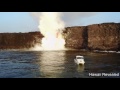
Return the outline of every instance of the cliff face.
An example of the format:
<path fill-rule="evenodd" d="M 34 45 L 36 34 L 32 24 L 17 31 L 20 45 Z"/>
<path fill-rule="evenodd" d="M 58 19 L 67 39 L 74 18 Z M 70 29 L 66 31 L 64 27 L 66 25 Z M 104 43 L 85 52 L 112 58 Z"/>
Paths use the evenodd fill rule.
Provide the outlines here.
<path fill-rule="evenodd" d="M 70 27 L 65 29 L 64 34 L 66 42 L 66 45 L 65 46 L 70 48 L 81 49 L 97 50 L 120 50 L 120 23 L 104 23 L 102 24 L 98 24 L 86 26 L 80 27 Z"/>
<path fill-rule="evenodd" d="M 32 32 L 28 33 L 0 33 L 0 49 L 22 49 L 26 48 L 35 47 L 33 46 L 37 43 L 40 43 L 40 41 L 43 36 L 38 32 Z"/>
<path fill-rule="evenodd" d="M 64 30 L 63 35 L 65 39 L 66 43 L 66 45 L 65 46 L 69 48 L 79 49 L 96 50 L 116 50 L 116 51 L 120 50 L 120 23 L 105 23 L 101 24 L 98 24 L 86 26 L 72 27 L 68 27 Z M 21 49 L 35 47 L 33 46 L 37 43 L 40 44 L 43 37 L 43 35 L 39 32 L 30 32 L 28 33 L 0 33 L 0 49 Z"/>
<path fill-rule="evenodd" d="M 106 24 L 92 25 L 88 26 L 88 46 L 90 49 L 94 49 L 107 50 L 116 50 L 120 49 L 120 24 L 108 23 L 110 24 Z"/>
<path fill-rule="evenodd" d="M 79 49 L 83 49 L 87 47 L 87 40 L 88 36 L 87 33 L 88 35 L 87 31 L 87 27 L 70 27 L 66 28 L 66 30 L 64 32 L 64 36 L 66 43 L 66 45 L 64 46 L 71 48 Z"/>

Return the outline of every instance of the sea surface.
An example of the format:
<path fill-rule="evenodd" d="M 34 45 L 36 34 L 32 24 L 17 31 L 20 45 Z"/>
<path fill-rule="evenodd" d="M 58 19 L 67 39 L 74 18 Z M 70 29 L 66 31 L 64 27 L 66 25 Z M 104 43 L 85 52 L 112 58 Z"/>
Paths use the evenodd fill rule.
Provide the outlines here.
<path fill-rule="evenodd" d="M 120 78 L 120 76 L 90 76 L 90 73 L 94 74 L 107 73 L 105 74 L 116 73 L 116 74 L 120 73 L 120 54 L 118 53 L 102 53 L 104 52 L 98 53 L 89 52 L 70 50 L 72 51 L 10 51 L 4 50 L 6 51 L 0 51 L 0 78 Z M 77 65 L 76 64 L 74 61 L 76 55 L 80 55 L 84 56 L 85 61 L 85 65 L 81 66 Z"/>

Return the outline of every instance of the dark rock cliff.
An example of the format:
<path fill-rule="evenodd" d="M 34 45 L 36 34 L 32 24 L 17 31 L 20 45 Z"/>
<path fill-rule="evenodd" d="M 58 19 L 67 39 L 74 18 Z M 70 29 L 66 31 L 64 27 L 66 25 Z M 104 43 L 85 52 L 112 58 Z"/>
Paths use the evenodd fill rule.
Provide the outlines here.
<path fill-rule="evenodd" d="M 31 32 L 27 33 L 0 33 L 0 49 L 22 49 L 34 47 L 34 46 L 36 43 L 40 43 L 41 38 L 44 37 L 39 33 L 41 32 Z"/>
<path fill-rule="evenodd" d="M 108 23 L 104 24 L 92 25 L 88 26 L 88 47 L 91 49 L 107 50 L 120 50 L 120 23 L 117 24 L 113 23 Z"/>
<path fill-rule="evenodd" d="M 64 37 L 66 42 L 65 46 L 69 48 L 79 49 L 94 50 L 116 50 L 116 51 L 120 50 L 120 23 L 104 23 L 102 24 L 97 24 L 86 26 L 84 26 L 68 27 L 64 30 L 63 35 Z M 38 43 L 40 44 L 43 37 L 43 35 L 39 32 L 30 32 L 28 33 L 0 33 L 0 49 L 21 49 L 34 47 L 35 44 Z"/>
<path fill-rule="evenodd" d="M 64 46 L 71 48 L 80 49 L 95 50 L 120 50 L 120 23 L 104 23 L 102 24 L 96 24 L 87 26 L 75 27 L 70 27 L 66 28 L 64 32 L 63 32 L 65 40 L 66 40 L 66 45 Z"/>
<path fill-rule="evenodd" d="M 65 46 L 69 48 L 79 49 L 83 49 L 86 48 L 88 43 L 87 44 L 88 35 L 87 31 L 87 27 L 70 27 L 66 28 L 64 32 L 62 33 L 64 33 L 64 37 L 66 42 L 66 45 Z"/>

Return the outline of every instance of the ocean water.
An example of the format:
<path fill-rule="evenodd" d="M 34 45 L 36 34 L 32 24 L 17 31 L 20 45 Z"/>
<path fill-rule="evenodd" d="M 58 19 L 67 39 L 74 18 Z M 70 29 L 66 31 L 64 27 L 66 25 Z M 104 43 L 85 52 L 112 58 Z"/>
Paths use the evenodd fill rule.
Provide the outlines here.
<path fill-rule="evenodd" d="M 108 74 L 113 73 L 120 73 L 120 53 L 97 53 L 87 52 L 75 51 L 70 50 L 72 51 L 0 51 L 0 78 L 120 78 L 120 76 L 90 76 L 90 73 L 95 74 L 100 74 L 104 73 Z M 85 59 L 85 65 L 81 66 L 75 64 L 74 59 L 76 55 L 83 55 Z"/>

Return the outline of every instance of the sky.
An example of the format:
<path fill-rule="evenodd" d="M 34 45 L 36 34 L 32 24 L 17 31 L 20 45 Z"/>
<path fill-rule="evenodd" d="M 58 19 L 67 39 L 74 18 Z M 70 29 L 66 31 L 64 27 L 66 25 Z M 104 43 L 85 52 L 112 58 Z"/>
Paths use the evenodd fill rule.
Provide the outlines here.
<path fill-rule="evenodd" d="M 40 31 L 38 30 L 39 22 L 39 18 L 40 12 L 0 12 L 0 33 L 9 32 L 15 33 L 15 32 L 19 33 L 17 32 L 25 32 Z M 61 19 L 65 22 L 66 26 L 66 27 L 77 26 L 84 26 L 94 24 L 98 24 L 102 23 L 111 22 L 119 23 L 120 21 L 120 12 L 62 12 L 61 11 L 62 15 Z"/>

